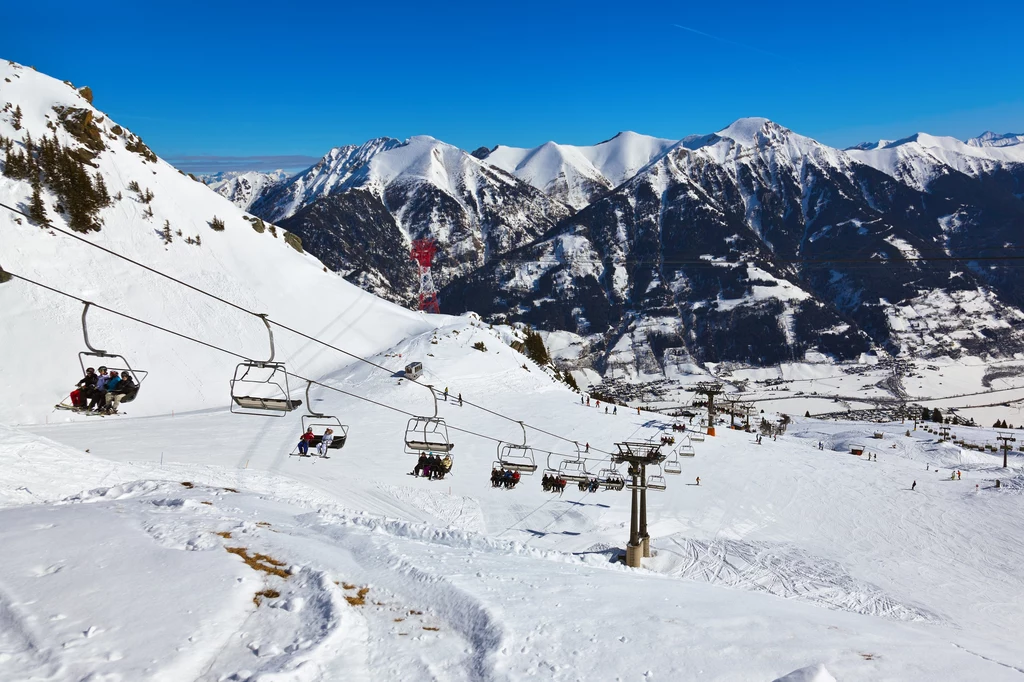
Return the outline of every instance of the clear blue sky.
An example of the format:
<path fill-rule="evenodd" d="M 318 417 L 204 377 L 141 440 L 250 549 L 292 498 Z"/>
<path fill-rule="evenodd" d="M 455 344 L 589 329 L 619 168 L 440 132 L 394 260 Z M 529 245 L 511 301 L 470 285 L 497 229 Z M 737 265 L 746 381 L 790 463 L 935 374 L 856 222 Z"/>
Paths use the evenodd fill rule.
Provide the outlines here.
<path fill-rule="evenodd" d="M 6 3 L 1 57 L 32 65 L 54 76 L 93 87 L 96 105 L 138 133 L 161 155 L 321 155 L 332 146 L 385 136 L 428 134 L 470 150 L 499 143 L 532 147 L 547 140 L 579 144 L 595 143 L 625 129 L 670 138 L 715 131 L 741 116 L 764 116 L 828 144 L 846 146 L 867 139 L 901 137 L 920 130 L 966 138 L 986 130 L 1024 132 L 1024 45 L 1019 2 L 978 0 L 971 3 L 877 1 L 840 3 L 670 2 L 390 2 L 244 3 L 58 3 L 43 1 Z"/>

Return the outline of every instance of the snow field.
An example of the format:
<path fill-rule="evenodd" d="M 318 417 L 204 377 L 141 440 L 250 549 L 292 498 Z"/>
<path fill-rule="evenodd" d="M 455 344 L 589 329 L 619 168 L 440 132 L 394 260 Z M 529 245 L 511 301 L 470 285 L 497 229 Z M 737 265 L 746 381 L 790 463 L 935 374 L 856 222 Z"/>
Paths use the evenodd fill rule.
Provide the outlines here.
<path fill-rule="evenodd" d="M 771 679 L 820 663 L 837 679 L 1012 679 L 1024 665 L 1011 634 L 1020 623 L 1022 583 L 1017 515 L 1021 499 L 1013 485 L 995 492 L 992 460 L 963 461 L 955 449 L 893 424 L 880 442 L 867 439 L 876 426 L 797 419 L 787 436 L 755 446 L 751 435 L 720 428 L 718 437 L 695 444 L 697 453 L 663 493 L 648 496 L 653 557 L 640 572 L 608 563 L 628 535 L 628 494 L 580 492 L 571 484 L 560 498 L 541 491 L 538 473 L 510 491 L 491 488 L 488 481 L 495 445 L 454 431 L 454 474 L 442 482 L 407 477 L 416 457 L 400 452 L 405 417 L 320 390 L 315 405 L 352 426 L 347 447 L 327 460 L 288 457 L 299 430 L 296 419 L 246 419 L 215 410 L 138 419 L 80 420 L 31 430 L 100 456 L 89 488 L 102 471 L 108 486 L 125 478 L 164 479 L 181 500 L 180 480 L 241 490 L 212 500 L 225 520 L 213 529 L 251 540 L 252 549 L 330 579 L 370 588 L 370 607 L 349 607 L 361 625 L 344 628 L 343 642 L 328 638 L 315 661 L 289 646 L 326 627 L 302 620 L 272 631 L 297 634 L 270 639 L 254 624 L 219 650 L 213 669 L 242 679 L 271 671 L 295 680 L 298 669 L 359 675 L 387 669 L 387 679 Z M 657 415 L 621 410 L 617 417 L 578 404 L 578 397 L 522 363 L 491 331 L 464 321 L 433 332 L 398 343 L 375 360 L 397 365 L 422 357 L 428 382 L 603 450 L 616 441 L 659 436 L 669 423 Z M 349 366 L 328 381 L 411 411 L 433 410 L 427 391 L 365 366 Z M 518 441 L 519 427 L 489 414 L 441 401 L 439 408 L 451 425 Z M 220 556 L 220 538 L 205 538 L 191 527 L 159 532 L 177 544 Z M 200 502 L 162 507 L 151 502 L 137 504 L 192 517 L 210 511 Z M 879 456 L 878 464 L 846 453 L 851 442 L 864 443 Z M 532 445 L 567 453 L 569 445 L 532 432 Z M 423 611 L 424 624 L 407 630 L 402 610 Z M 23 431 L 3 453 L 28 457 Z M 258 583 L 249 583 L 246 606 L 262 619 L 269 610 L 250 601 Z M 3 488 L 37 475 L 22 465 Z M 251 498 L 259 513 L 223 513 L 221 504 L 245 511 Z M 351 658 L 343 651 L 355 639 L 366 655 Z M 949 466 L 962 466 L 964 480 L 948 482 Z M 25 492 L 10 491 L 5 498 L 23 505 Z M 171 498 L 161 485 L 143 497 Z M 237 613 L 224 606 L 223 620 L 237 622 Z M 50 484 L 53 495 L 68 495 L 66 486 Z M 312 586 L 293 595 L 312 600 Z M 487 353 L 471 348 L 483 339 Z"/>

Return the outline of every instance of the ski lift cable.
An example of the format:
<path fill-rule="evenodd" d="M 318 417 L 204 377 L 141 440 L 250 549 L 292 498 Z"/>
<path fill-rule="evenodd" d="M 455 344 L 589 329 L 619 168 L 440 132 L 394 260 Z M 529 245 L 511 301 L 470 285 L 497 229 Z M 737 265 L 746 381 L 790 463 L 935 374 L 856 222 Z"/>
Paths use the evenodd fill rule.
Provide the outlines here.
<path fill-rule="evenodd" d="M 89 303 L 90 307 L 107 312 L 114 315 L 220 352 L 242 360 L 249 360 L 246 356 L 191 336 L 97 303 L 84 301 L 82 298 L 18 274 L 0 268 L 1 273 L 51 292 L 82 303 Z M 418 416 L 413 413 L 391 405 L 291 372 L 285 371 L 287 375 L 300 381 L 342 394 L 409 417 Z M 507 440 L 448 424 L 450 430 L 462 433 L 500 444 Z M 562 457 L 576 457 L 565 453 L 550 452 L 550 454 Z"/>
<path fill-rule="evenodd" d="M 331 349 L 390 374 L 393 370 L 349 351 L 271 319 L 264 313 L 257 313 L 226 299 L 163 272 L 99 244 L 94 243 L 75 233 L 55 226 L 48 222 L 43 222 L 44 226 L 139 267 L 147 271 L 176 283 L 188 289 L 204 295 L 235 309 L 261 319 L 269 328 L 271 324 L 305 339 Z M 522 423 L 527 427 L 545 435 L 571 443 L 578 441 L 559 435 L 464 399 L 463 403 L 515 423 Z M 27 213 L 0 202 L 0 207 L 31 219 Z M 413 383 L 436 390 L 428 385 L 414 379 L 408 379 Z M 597 450 L 603 454 L 612 455 L 609 451 Z M 69 297 L 81 300 L 76 297 L 68 295 Z"/>

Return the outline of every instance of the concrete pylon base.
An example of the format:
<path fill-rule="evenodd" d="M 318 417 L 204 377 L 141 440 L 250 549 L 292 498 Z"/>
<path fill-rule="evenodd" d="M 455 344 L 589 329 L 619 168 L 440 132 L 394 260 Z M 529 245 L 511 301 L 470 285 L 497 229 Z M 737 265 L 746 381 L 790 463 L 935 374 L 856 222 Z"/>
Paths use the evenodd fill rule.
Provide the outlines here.
<path fill-rule="evenodd" d="M 650 548 L 650 537 L 646 537 L 641 540 L 641 545 L 643 549 L 643 557 L 647 558 L 651 557 Z"/>
<path fill-rule="evenodd" d="M 627 544 L 626 553 L 626 565 L 630 567 L 641 567 L 641 560 L 643 556 L 643 543 L 636 545 Z"/>
<path fill-rule="evenodd" d="M 716 435 L 714 426 L 709 426 L 707 429 L 707 435 L 710 436 L 714 437 Z"/>

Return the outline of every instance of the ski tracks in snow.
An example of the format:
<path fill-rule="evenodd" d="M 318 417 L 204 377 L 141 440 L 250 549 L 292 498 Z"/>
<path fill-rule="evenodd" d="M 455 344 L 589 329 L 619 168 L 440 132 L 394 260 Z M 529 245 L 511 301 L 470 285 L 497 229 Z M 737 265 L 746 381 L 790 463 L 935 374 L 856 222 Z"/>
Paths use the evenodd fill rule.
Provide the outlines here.
<path fill-rule="evenodd" d="M 801 600 L 828 608 L 888 618 L 893 620 L 941 623 L 942 619 L 931 612 L 902 603 L 887 595 L 878 587 L 856 580 L 839 564 L 823 558 L 810 556 L 798 548 L 762 542 L 731 540 L 722 538 L 706 541 L 677 536 L 669 536 L 658 541 L 656 548 L 663 554 L 655 559 L 651 568 L 667 575 Z"/>

